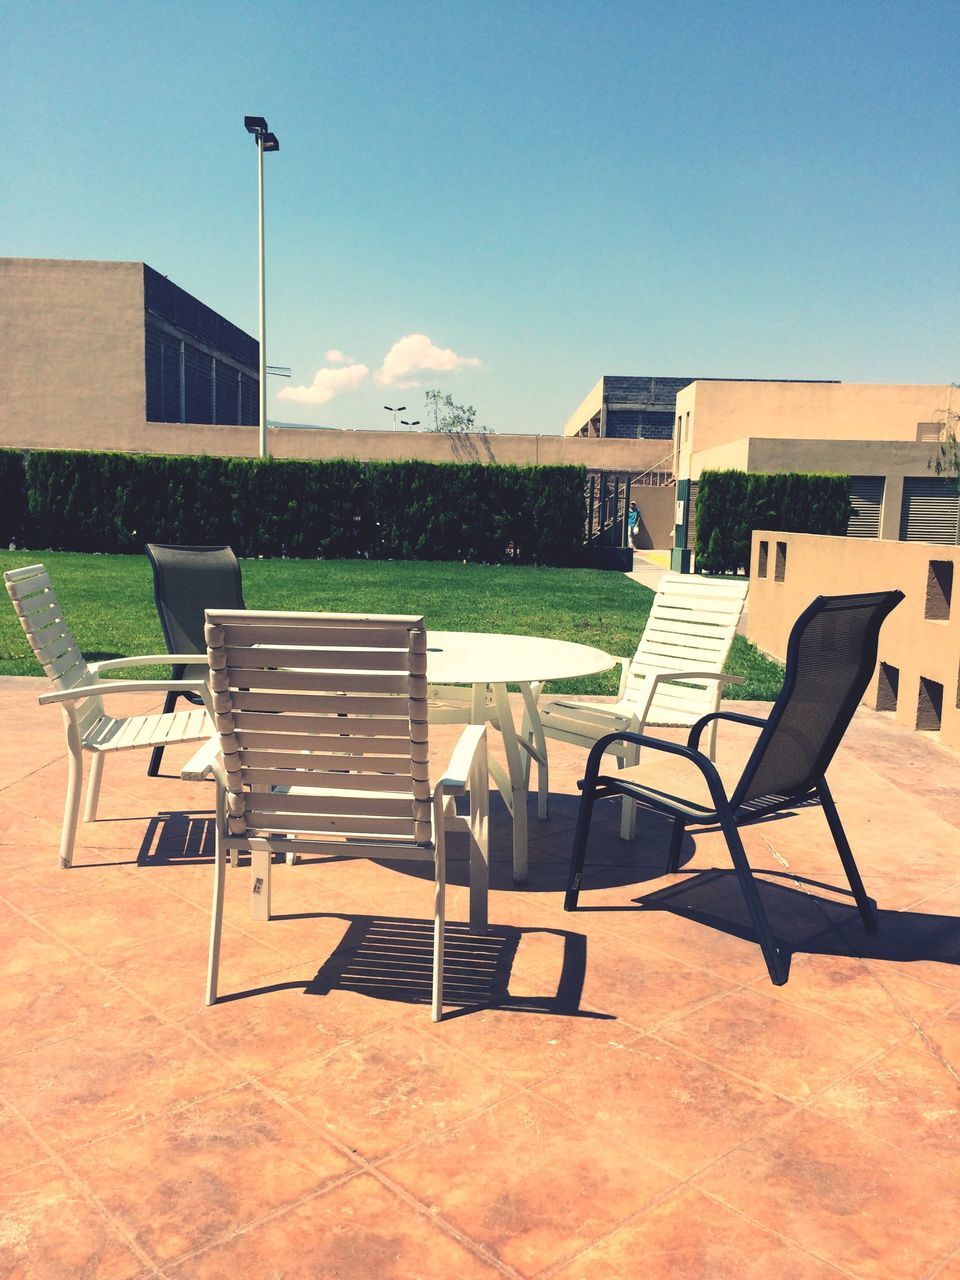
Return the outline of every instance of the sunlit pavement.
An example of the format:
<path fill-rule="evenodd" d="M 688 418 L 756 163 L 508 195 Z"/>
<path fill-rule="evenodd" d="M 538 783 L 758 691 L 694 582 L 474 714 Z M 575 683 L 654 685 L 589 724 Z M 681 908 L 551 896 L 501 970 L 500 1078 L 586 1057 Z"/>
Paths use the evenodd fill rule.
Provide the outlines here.
<path fill-rule="evenodd" d="M 551 818 L 540 823 L 530 799 L 530 881 L 512 886 L 508 817 L 493 801 L 490 935 L 467 934 L 466 853 L 456 839 L 451 850 L 446 1020 L 430 1022 L 430 869 L 342 860 L 274 869 L 274 921 L 249 920 L 246 867 L 229 871 L 219 1005 L 202 1006 L 212 878 L 211 787 L 176 777 L 189 747 L 168 753 L 160 779 L 146 778 L 147 751 L 107 760 L 98 824 L 81 825 L 74 869 L 56 868 L 66 767 L 60 712 L 36 704 L 43 680 L 1 678 L 0 816 L 3 982 L 0 988 L 0 1275 L 30 1277 L 334 1277 L 361 1280 L 422 1277 L 695 1278 L 960 1277 L 960 757 L 867 711 L 860 711 L 829 776 L 881 928 L 864 935 L 820 811 L 804 810 L 745 828 L 744 838 L 774 930 L 793 955 L 787 986 L 771 986 L 720 837 L 712 830 L 687 838 L 680 875 L 665 875 L 667 822 L 642 814 L 637 841 L 621 843 L 614 803 L 595 822 L 579 912 L 561 909 L 583 754 L 551 742 Z M 744 759 L 752 732 L 730 725 L 720 736 L 722 757 Z M 457 729 L 431 729 L 433 754 L 444 758 Z"/>

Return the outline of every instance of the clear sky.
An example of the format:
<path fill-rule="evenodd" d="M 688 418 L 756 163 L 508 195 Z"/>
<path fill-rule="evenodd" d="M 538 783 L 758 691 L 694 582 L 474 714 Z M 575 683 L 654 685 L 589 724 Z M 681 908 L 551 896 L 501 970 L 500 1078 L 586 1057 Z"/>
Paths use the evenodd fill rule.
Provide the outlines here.
<path fill-rule="evenodd" d="M 292 366 L 291 380 L 270 379 L 269 418 L 359 429 L 391 425 L 383 404 L 408 406 L 404 417 L 424 417 L 424 390 L 434 387 L 478 408 L 478 419 L 497 431 L 555 433 L 603 373 L 936 382 L 958 381 L 958 60 L 960 8 L 953 0 L 669 0 L 660 4 L 611 0 L 308 0 L 252 4 L 242 0 L 9 1 L 3 8 L 0 69 L 5 101 L 0 254 L 145 261 L 255 336 L 257 332 L 256 147 L 243 128 L 244 114 L 265 115 L 282 148 L 266 157 L 268 362 Z"/>

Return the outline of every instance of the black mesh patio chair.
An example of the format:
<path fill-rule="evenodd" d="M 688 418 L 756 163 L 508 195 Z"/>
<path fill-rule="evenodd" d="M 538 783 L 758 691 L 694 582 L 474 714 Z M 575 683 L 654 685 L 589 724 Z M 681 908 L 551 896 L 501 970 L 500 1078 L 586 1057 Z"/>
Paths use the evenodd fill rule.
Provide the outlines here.
<path fill-rule="evenodd" d="M 207 679 L 206 644 L 204 633 L 204 610 L 209 609 L 244 609 L 240 565 L 230 546 L 184 546 L 148 543 L 144 548 L 153 570 L 155 600 L 168 652 L 180 654 L 198 653 L 205 657 L 196 667 L 179 665 L 173 667 L 173 679 Z M 196 695 L 173 692 L 167 693 L 163 709 L 165 713 L 172 711 L 178 697 L 200 702 Z M 147 772 L 148 776 L 157 776 L 164 748 L 159 746 L 153 750 Z"/>
<path fill-rule="evenodd" d="M 685 828 L 689 824 L 718 824 L 724 836 L 773 984 L 781 985 L 787 981 L 787 964 L 771 931 L 738 831 L 738 825 L 784 808 L 811 802 L 820 803 L 866 930 L 873 933 L 878 925 L 875 907 L 868 899 L 824 775 L 873 674 L 882 622 L 904 597 L 901 590 L 816 598 L 795 622 L 788 643 L 784 685 L 767 719 L 724 711 L 704 715 L 691 729 L 686 747 L 639 733 L 611 733 L 598 740 L 588 756 L 565 903 L 567 911 L 577 907 L 590 824 L 596 800 L 622 795 L 674 819 L 668 855 L 669 870 L 677 873 Z M 698 749 L 702 731 L 716 718 L 757 726 L 763 729 L 739 778 L 725 782 L 715 764 Z M 638 766 L 601 774 L 603 752 L 623 740 L 643 748 Z"/>

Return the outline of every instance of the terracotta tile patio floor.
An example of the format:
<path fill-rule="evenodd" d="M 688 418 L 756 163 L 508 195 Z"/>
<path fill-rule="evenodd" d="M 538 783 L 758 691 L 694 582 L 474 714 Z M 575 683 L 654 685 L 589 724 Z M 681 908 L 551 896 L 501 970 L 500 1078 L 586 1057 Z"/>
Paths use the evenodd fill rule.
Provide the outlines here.
<path fill-rule="evenodd" d="M 345 861 L 275 870 L 275 921 L 255 926 L 246 913 L 246 869 L 229 872 L 220 1004 L 202 1007 L 209 909 L 212 789 L 175 776 L 188 750 L 169 753 L 161 779 L 145 778 L 146 752 L 108 760 L 98 824 L 82 826 L 73 870 L 55 866 L 66 765 L 59 714 L 35 704 L 42 680 L 0 679 L 5 734 L 0 747 L 0 904 L 3 981 L 0 985 L 0 1275 L 23 1277 L 314 1278 L 555 1277 L 559 1280 L 883 1277 L 960 1277 L 960 758 L 863 710 L 831 771 L 832 786 L 882 926 L 872 939 L 863 934 L 818 810 L 756 824 L 744 833 L 774 927 L 793 952 L 788 985 L 771 986 L 719 837 L 710 830 L 687 840 L 681 874 L 664 876 L 667 823 L 646 815 L 634 845 L 621 843 L 615 806 L 595 823 L 581 912 L 561 910 L 583 755 L 552 743 L 552 817 L 540 824 L 530 801 L 531 877 L 519 890 L 510 883 L 508 819 L 494 803 L 489 937 L 466 933 L 465 851 L 452 845 L 446 1020 L 434 1026 L 428 1015 L 430 886 L 424 869 Z M 751 732 L 732 726 L 720 738 L 724 756 L 743 758 Z M 457 730 L 436 728 L 431 747 L 443 757 Z"/>

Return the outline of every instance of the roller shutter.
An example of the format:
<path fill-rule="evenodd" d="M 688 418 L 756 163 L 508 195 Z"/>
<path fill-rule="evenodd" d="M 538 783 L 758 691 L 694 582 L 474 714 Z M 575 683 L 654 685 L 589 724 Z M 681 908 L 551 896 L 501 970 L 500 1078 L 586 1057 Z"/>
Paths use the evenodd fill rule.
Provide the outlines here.
<path fill-rule="evenodd" d="M 954 545 L 958 544 L 958 525 L 960 521 L 960 496 L 954 481 L 938 477 L 906 477 L 904 481 L 899 540 Z"/>
<path fill-rule="evenodd" d="M 850 517 L 847 529 L 847 537 L 878 538 L 880 534 L 880 523 L 884 489 L 884 476 L 852 476 L 851 481 L 851 490 L 850 499 L 853 512 Z"/>

